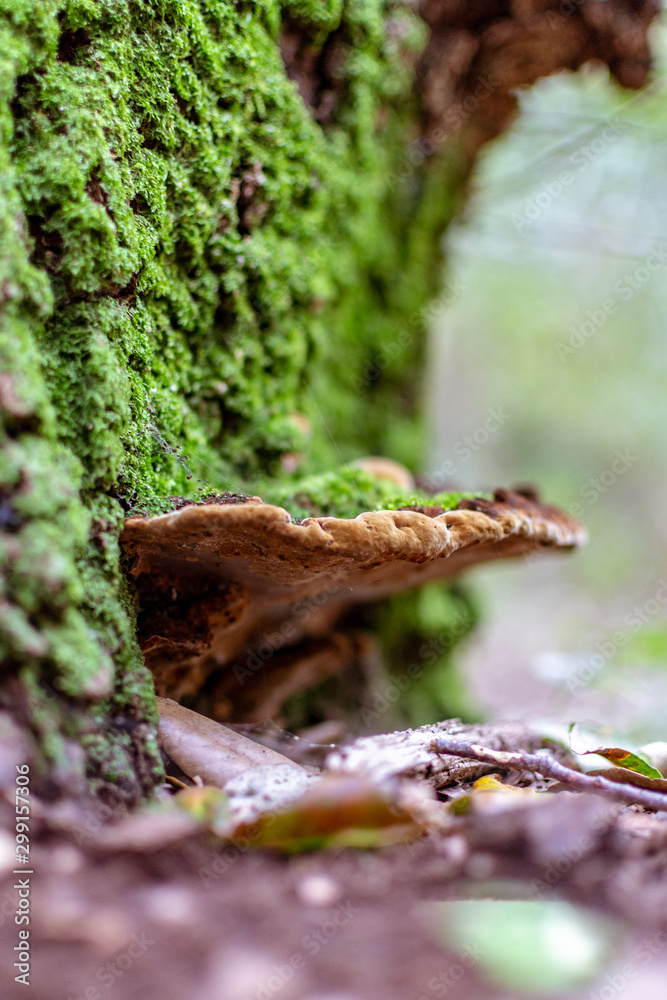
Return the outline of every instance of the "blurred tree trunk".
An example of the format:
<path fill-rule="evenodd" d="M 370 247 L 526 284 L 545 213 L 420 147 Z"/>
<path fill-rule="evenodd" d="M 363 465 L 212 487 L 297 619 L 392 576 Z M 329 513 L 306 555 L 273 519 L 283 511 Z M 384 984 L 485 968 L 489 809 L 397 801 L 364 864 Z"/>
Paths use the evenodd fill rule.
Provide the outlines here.
<path fill-rule="evenodd" d="M 317 469 L 364 452 L 384 452 L 415 466 L 419 452 L 419 375 L 428 302 L 439 290 L 442 233 L 463 204 L 467 180 L 481 146 L 508 126 L 516 111 L 515 88 L 556 70 L 602 59 L 623 86 L 642 87 L 649 67 L 646 33 L 656 8 L 643 0 L 474 4 L 432 0 L 423 3 L 343 0 L 98 0 L 0 0 L 0 543 L 2 550 L 0 625 L 4 707 L 28 736 L 45 784 L 77 791 L 89 787 L 112 803 L 133 803 L 149 791 L 161 774 L 152 686 L 135 639 L 133 594 L 123 575 L 118 536 L 126 512 L 169 510 L 169 497 L 236 491 L 280 475 L 307 446 L 306 469 Z M 322 431 L 314 398 L 328 425 Z"/>

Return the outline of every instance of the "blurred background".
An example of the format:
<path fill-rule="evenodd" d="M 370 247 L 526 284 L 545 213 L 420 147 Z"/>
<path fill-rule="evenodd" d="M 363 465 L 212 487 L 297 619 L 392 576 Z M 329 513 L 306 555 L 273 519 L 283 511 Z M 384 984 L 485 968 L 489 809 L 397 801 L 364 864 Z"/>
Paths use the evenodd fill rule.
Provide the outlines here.
<path fill-rule="evenodd" d="M 425 391 L 429 401 L 430 439 L 427 479 L 435 486 L 457 483 L 467 488 L 537 484 L 544 498 L 579 515 L 590 531 L 589 547 L 571 558 L 543 558 L 476 571 L 469 581 L 482 605 L 482 624 L 456 658 L 471 701 L 490 717 L 594 719 L 641 742 L 665 737 L 663 706 L 667 700 L 667 585 L 667 418 L 667 281 L 667 84 L 665 80 L 667 34 L 663 25 L 655 34 L 658 63 L 650 89 L 631 96 L 612 85 L 607 72 L 592 70 L 545 79 L 523 96 L 521 116 L 507 135 L 489 145 L 474 179 L 467 215 L 449 232 L 445 303 L 432 322 Z"/>
<path fill-rule="evenodd" d="M 530 559 L 478 569 L 467 580 L 481 611 L 481 624 L 454 656 L 468 703 L 488 717 L 591 721 L 633 745 L 667 738 L 663 707 L 667 702 L 667 209 L 667 33 L 663 25 L 653 39 L 659 60 L 650 89 L 630 97 L 610 83 L 608 73 L 594 70 L 544 79 L 523 96 L 521 116 L 509 133 L 488 147 L 473 181 L 473 194 L 466 215 L 448 234 L 444 305 L 432 322 L 426 387 L 431 427 L 427 479 L 434 485 L 493 486 L 537 484 L 545 500 L 559 504 L 581 518 L 591 534 L 588 548 L 571 557 Z M 547 903 L 541 916 L 530 903 L 451 903 L 453 926 L 476 928 L 490 956 L 496 943 L 499 954 L 486 971 L 504 996 L 639 997 L 662 995 L 667 966 L 663 941 L 650 954 L 636 942 L 559 903 Z"/>

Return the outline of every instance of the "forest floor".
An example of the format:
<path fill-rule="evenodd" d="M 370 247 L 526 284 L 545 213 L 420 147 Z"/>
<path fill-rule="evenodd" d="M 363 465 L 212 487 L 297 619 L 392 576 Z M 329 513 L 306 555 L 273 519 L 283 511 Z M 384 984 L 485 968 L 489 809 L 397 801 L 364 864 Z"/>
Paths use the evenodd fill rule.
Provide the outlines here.
<path fill-rule="evenodd" d="M 438 910 L 442 901 L 467 898 L 564 899 L 612 919 L 626 934 L 623 953 L 631 955 L 614 981 L 626 999 L 635 995 L 629 988 L 640 973 L 664 978 L 667 966 L 667 813 L 650 813 L 587 794 L 560 791 L 527 797 L 502 794 L 503 800 L 456 818 L 450 830 L 379 850 L 330 850 L 287 856 L 242 843 L 225 845 L 208 833 L 175 827 L 161 845 L 131 818 L 102 830 L 75 804 L 35 804 L 31 847 L 30 904 L 30 990 L 14 980 L 19 927 L 14 923 L 17 895 L 13 857 L 4 852 L 0 893 L 0 993 L 5 1000 L 28 996 L 43 1000 L 268 1000 L 426 1000 L 450 995 L 462 1000 L 504 1000 L 517 994 L 493 985 L 476 941 L 450 946 L 442 933 L 448 918 Z M 3 830 L 13 827 L 13 805 L 6 798 L 1 808 Z"/>

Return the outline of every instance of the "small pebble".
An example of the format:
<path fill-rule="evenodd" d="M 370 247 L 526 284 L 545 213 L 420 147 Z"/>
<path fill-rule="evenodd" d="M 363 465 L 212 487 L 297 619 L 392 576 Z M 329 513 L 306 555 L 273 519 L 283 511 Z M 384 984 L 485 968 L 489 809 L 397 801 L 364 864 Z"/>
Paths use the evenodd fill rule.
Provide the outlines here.
<path fill-rule="evenodd" d="M 52 853 L 49 864 L 53 872 L 66 876 L 71 876 L 82 869 L 84 862 L 83 855 L 74 845 L 64 844 L 56 847 Z"/>
<path fill-rule="evenodd" d="M 341 893 L 340 886 L 329 876 L 321 874 L 311 874 L 302 878 L 297 885 L 296 890 L 299 899 L 305 904 L 311 906 L 325 906 L 336 902 L 340 897 Z"/>
<path fill-rule="evenodd" d="M 465 874 L 470 878 L 476 880 L 484 880 L 490 878 L 493 874 L 496 867 L 496 863 L 494 857 L 489 854 L 478 853 L 471 856 L 466 865 Z"/>
<path fill-rule="evenodd" d="M 196 923 L 197 914 L 192 893 L 180 887 L 165 885 L 151 889 L 145 898 L 146 913 L 157 923 L 164 925 L 186 926 Z"/>

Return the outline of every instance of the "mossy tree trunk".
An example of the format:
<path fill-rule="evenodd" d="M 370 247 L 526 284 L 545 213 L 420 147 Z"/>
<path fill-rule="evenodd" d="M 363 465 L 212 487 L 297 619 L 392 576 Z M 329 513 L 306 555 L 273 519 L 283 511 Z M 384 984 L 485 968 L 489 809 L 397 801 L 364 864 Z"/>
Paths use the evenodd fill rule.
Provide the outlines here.
<path fill-rule="evenodd" d="M 118 536 L 126 512 L 168 510 L 170 498 L 259 488 L 262 481 L 288 475 L 298 454 L 309 472 L 365 452 L 384 452 L 413 466 L 418 463 L 420 370 L 425 308 L 439 287 L 441 234 L 462 203 L 467 178 L 481 145 L 503 129 L 516 111 L 512 88 L 559 68 L 601 57 L 625 85 L 641 86 L 649 63 L 644 34 L 655 11 L 649 3 L 538 4 L 520 16 L 501 5 L 480 15 L 441 0 L 415 5 L 377 0 L 0 0 L 0 620 L 4 706 L 29 734 L 45 781 L 77 791 L 91 786 L 111 802 L 132 803 L 147 793 L 161 775 L 152 684 L 136 642 L 134 596 L 123 575 Z M 590 10 L 607 7 L 608 23 L 594 25 Z"/>

